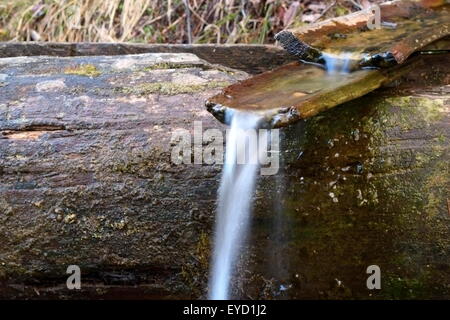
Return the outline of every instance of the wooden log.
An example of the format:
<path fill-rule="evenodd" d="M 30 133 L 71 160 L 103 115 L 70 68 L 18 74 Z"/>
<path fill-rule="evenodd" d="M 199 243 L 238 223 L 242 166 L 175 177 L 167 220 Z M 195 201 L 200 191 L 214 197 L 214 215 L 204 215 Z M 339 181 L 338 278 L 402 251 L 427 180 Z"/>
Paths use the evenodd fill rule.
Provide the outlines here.
<path fill-rule="evenodd" d="M 221 169 L 219 165 L 174 165 L 171 161 L 171 136 L 176 129 L 183 128 L 193 132 L 193 121 L 202 121 L 203 128 L 223 128 L 204 108 L 204 99 L 227 85 L 247 75 L 224 67 L 215 67 L 191 54 L 158 53 L 140 55 L 60 58 L 54 57 L 20 57 L 0 59 L 1 80 L 0 95 L 0 233 L 2 241 L 0 248 L 0 297 L 30 296 L 30 289 L 20 290 L 24 286 L 35 287 L 38 292 L 54 283 L 61 286 L 60 296 L 68 293 L 65 287 L 66 269 L 69 264 L 80 265 L 87 296 L 92 285 L 106 284 L 110 286 L 142 284 L 139 288 L 145 297 L 200 297 L 207 274 L 203 261 L 195 261 L 197 248 L 207 249 L 203 241 L 211 228 L 216 196 L 215 192 Z M 199 273 L 195 279 L 186 275 L 197 268 Z"/>
<path fill-rule="evenodd" d="M 193 131 L 193 121 L 202 121 L 203 129 L 213 128 L 226 129 L 204 110 L 204 100 L 219 91 L 225 84 L 240 80 L 247 75 L 210 65 L 190 55 L 135 55 L 108 57 L 29 57 L 0 59 L 0 229 L 0 297 L 5 298 L 204 298 L 207 282 L 211 233 L 221 165 L 175 165 L 170 161 L 172 131 L 177 128 Z M 234 296 L 252 298 L 449 298 L 450 216 L 447 206 L 449 175 L 449 128 L 448 55 L 425 57 L 426 62 L 388 87 L 283 129 L 281 169 L 279 175 L 260 178 L 255 198 L 250 241 L 244 254 L 249 259 L 241 264 L 243 286 L 234 288 Z M 382 273 L 382 291 L 368 291 L 366 285 L 366 267 L 373 264 L 379 265 Z M 65 286 L 68 264 L 79 264 L 82 271 L 82 289 L 70 291 Z"/>
<path fill-rule="evenodd" d="M 33 56 L 43 55 L 64 57 L 73 56 L 119 55 L 149 53 L 191 53 L 213 64 L 220 64 L 232 68 L 238 69 L 253 74 L 260 73 L 289 62 L 295 61 L 295 58 L 290 55 L 279 47 L 271 45 L 244 45 L 240 44 L 224 45 L 202 44 L 198 45 L 156 44 L 116 43 L 58 43 L 36 42 L 9 42 L 7 43 L 0 43 L 0 57 Z"/>

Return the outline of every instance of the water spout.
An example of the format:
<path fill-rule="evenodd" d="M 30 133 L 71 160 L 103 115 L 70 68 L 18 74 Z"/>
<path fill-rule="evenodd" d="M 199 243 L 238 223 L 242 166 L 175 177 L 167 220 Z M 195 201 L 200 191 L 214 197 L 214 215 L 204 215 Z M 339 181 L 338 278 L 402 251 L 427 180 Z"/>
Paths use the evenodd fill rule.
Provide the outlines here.
<path fill-rule="evenodd" d="M 347 74 L 351 72 L 357 62 L 357 61 L 352 53 L 346 53 L 338 54 L 324 53 L 322 56 L 325 63 L 325 68 L 329 74 Z"/>

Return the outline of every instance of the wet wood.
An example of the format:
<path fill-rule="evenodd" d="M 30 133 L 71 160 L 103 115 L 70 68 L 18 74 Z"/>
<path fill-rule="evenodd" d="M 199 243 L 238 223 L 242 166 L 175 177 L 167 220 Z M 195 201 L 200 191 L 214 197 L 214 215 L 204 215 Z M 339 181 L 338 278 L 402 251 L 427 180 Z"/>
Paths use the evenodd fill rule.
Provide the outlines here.
<path fill-rule="evenodd" d="M 212 236 L 216 196 L 222 165 L 173 165 L 170 159 L 172 131 L 178 128 L 193 131 L 193 121 L 202 121 L 203 129 L 226 129 L 204 110 L 204 100 L 222 89 L 225 83 L 240 81 L 246 75 L 215 67 L 190 55 L 140 55 L 134 56 L 57 58 L 39 57 L 0 59 L 0 131 L 0 237 L 0 298 L 114 298 L 205 298 L 208 274 L 209 240 Z M 281 161 L 279 174 L 260 178 L 255 196 L 250 242 L 243 254 L 248 260 L 241 266 L 243 286 L 234 288 L 234 296 L 243 298 L 378 299 L 449 298 L 450 222 L 447 205 L 450 176 L 448 171 L 450 130 L 448 55 L 423 56 L 424 61 L 391 85 L 316 116 L 281 129 Z M 382 269 L 382 291 L 367 291 L 365 269 L 374 263 Z M 82 290 L 68 291 L 65 285 L 68 264 L 78 264 L 82 271 Z"/>
<path fill-rule="evenodd" d="M 353 68 L 370 67 L 387 67 L 403 62 L 414 52 L 424 47 L 428 44 L 450 34 L 450 6 L 442 1 L 437 1 L 436 6 L 431 6 L 429 2 L 399 0 L 380 4 L 382 28 L 368 29 L 367 22 L 373 18 L 373 13 L 367 10 L 362 11 L 291 30 L 283 31 L 278 37 L 282 45 L 292 54 L 298 56 L 296 46 L 291 45 L 295 39 L 313 50 L 331 54 L 349 52 L 353 54 Z M 311 61 L 318 62 L 315 55 Z M 310 57 L 306 56 L 302 60 L 306 60 Z"/>
<path fill-rule="evenodd" d="M 301 61 L 306 62 L 310 62 L 325 65 L 325 61 L 323 57 L 323 52 L 317 49 L 310 46 L 304 42 L 298 39 L 292 32 L 286 31 L 282 31 L 275 35 L 275 40 L 279 42 L 285 50 L 295 57 Z"/>
<path fill-rule="evenodd" d="M 249 298 L 306 299 L 450 299 L 450 218 L 447 207 L 450 179 L 450 78 L 448 72 L 450 55 L 426 56 L 426 61 L 388 87 L 380 89 L 311 118 L 280 129 L 282 157 L 280 171 L 277 176 L 261 178 L 256 198 L 252 228 L 252 237 L 246 256 L 255 256 L 242 270 L 252 269 L 244 279 L 247 283 L 242 291 Z M 367 290 L 367 267 L 375 264 L 381 268 L 382 290 Z"/>
<path fill-rule="evenodd" d="M 346 74 L 329 74 L 323 69 L 312 65 L 295 62 L 264 73 L 225 88 L 221 93 L 208 99 L 206 105 L 208 110 L 219 120 L 225 122 L 225 114 L 234 110 L 257 113 L 264 117 L 266 126 L 275 128 L 283 127 L 303 119 L 309 118 L 323 111 L 334 107 L 342 103 L 355 99 L 395 80 L 421 62 L 421 58 L 415 58 L 404 64 L 384 70 L 360 70 Z"/>

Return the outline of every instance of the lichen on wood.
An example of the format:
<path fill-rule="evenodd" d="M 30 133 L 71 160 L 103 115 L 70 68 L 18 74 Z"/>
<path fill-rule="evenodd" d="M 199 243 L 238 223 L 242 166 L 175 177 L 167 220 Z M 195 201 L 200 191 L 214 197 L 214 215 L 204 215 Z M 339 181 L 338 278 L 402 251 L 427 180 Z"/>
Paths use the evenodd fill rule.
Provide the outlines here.
<path fill-rule="evenodd" d="M 64 71 L 65 74 L 81 75 L 86 76 L 95 77 L 100 75 L 101 74 L 94 65 L 90 64 L 83 64 L 83 65 L 71 67 L 67 67 Z"/>

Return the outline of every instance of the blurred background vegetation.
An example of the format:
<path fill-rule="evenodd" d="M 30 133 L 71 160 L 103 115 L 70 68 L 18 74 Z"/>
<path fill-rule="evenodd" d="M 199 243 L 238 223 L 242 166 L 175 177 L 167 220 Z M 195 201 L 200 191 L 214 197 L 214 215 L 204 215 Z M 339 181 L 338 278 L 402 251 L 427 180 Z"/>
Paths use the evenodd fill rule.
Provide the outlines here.
<path fill-rule="evenodd" d="M 290 28 L 332 17 L 343 15 L 369 7 L 373 3 L 380 3 L 384 0 L 304 0 L 298 1 L 286 0 L 116 0 L 0 0 L 0 41 L 42 41 L 65 42 L 122 42 L 126 41 L 148 43 L 271 43 L 275 33 L 285 28 Z"/>

